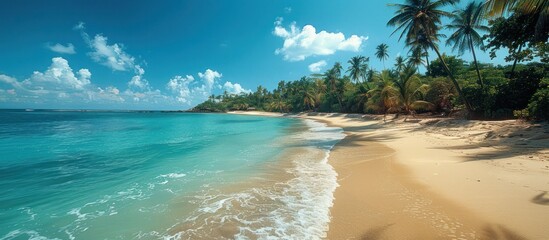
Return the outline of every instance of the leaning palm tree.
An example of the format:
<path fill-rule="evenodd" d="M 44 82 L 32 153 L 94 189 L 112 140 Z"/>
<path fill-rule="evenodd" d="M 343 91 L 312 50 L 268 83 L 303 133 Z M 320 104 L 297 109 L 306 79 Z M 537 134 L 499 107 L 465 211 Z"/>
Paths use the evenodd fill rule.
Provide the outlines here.
<path fill-rule="evenodd" d="M 356 56 L 351 58 L 348 62 L 350 65 L 347 71 L 350 75 L 350 78 L 356 82 L 358 82 L 357 83 L 366 78 L 366 74 L 368 67 L 367 63 L 369 60 L 369 58 L 362 56 Z"/>
<path fill-rule="evenodd" d="M 434 42 L 435 38 L 432 36 L 437 36 L 441 23 L 441 19 L 444 17 L 450 17 L 452 14 L 441 9 L 448 5 L 452 5 L 458 2 L 458 0 L 405 0 L 405 4 L 389 4 L 399 9 L 395 12 L 396 15 L 388 21 L 387 25 L 397 27 L 393 34 L 399 31 L 403 31 L 400 35 L 399 40 L 405 36 L 407 44 L 414 41 L 412 40 L 420 34 L 424 34 L 426 36 L 426 40 L 429 44 L 430 48 L 434 50 L 443 65 L 445 70 L 462 98 L 468 111 L 471 112 L 472 110 L 470 103 L 464 96 L 458 82 L 453 75 L 450 70 L 438 48 Z"/>
<path fill-rule="evenodd" d="M 388 50 L 388 45 L 383 43 L 376 47 L 376 54 L 375 52 L 376 57 L 382 61 L 383 63 L 384 68 L 385 70 L 385 65 L 384 61 L 389 57 Z"/>
<path fill-rule="evenodd" d="M 546 29 L 549 24 L 549 0 L 486 0 L 484 6 L 489 15 L 494 16 L 499 16 L 507 11 L 511 12 L 512 11 L 518 12 L 524 14 L 532 15 L 537 17 L 536 26 L 536 34 L 540 39 L 547 38 L 547 36 L 540 36 Z"/>
<path fill-rule="evenodd" d="M 479 33 L 479 31 L 489 31 L 488 27 L 482 24 L 484 20 L 483 15 L 483 3 L 470 2 L 465 8 L 454 12 L 452 23 L 445 27 L 455 31 L 448 39 L 446 43 L 449 46 L 453 46 L 453 50 L 457 50 L 460 55 L 464 53 L 466 49 L 472 52 L 474 62 L 478 78 L 478 82 L 482 89 L 484 89 L 484 85 L 482 79 L 479 69 L 478 63 L 475 52 L 475 47 L 482 47 L 483 45 L 482 37 Z"/>

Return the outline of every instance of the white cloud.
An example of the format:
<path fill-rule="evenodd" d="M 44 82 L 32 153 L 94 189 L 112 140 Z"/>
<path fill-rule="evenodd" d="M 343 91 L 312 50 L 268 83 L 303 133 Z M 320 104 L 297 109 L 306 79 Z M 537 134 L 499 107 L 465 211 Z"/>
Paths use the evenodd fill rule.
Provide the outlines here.
<path fill-rule="evenodd" d="M 140 74 L 144 74 L 144 71 L 136 69 L 137 77 L 143 85 L 145 89 L 139 89 L 135 90 L 129 89 L 122 91 L 112 85 L 104 88 L 94 86 L 91 82 L 92 73 L 87 69 L 81 69 L 74 72 L 65 58 L 58 57 L 52 59 L 52 63 L 45 72 L 36 71 L 28 78 L 21 82 L 14 78 L 6 75 L 0 75 L 0 83 L 8 84 L 8 88 L 2 89 L 0 84 L 0 103 L 25 103 L 25 107 L 29 104 L 37 104 L 43 106 L 46 104 L 64 105 L 64 104 L 81 106 L 103 104 L 103 106 L 111 107 L 115 104 L 125 103 L 124 109 L 129 107 L 140 108 L 145 105 L 152 107 L 176 106 L 175 98 L 163 94 L 158 90 L 151 90 L 146 80 L 142 79 Z"/>
<path fill-rule="evenodd" d="M 213 93 L 215 88 L 222 88 L 233 94 L 248 93 L 252 91 L 245 89 L 239 84 L 237 83 L 226 82 L 222 87 L 219 80 L 222 76 L 222 74 L 214 70 L 208 69 L 203 72 L 204 73 L 198 72 L 198 78 L 193 77 L 192 75 L 180 76 L 176 76 L 169 80 L 165 87 L 176 95 L 174 96 L 178 102 L 191 106 L 204 101 Z"/>
<path fill-rule="evenodd" d="M 324 60 L 322 60 L 317 62 L 316 62 L 309 65 L 308 67 L 311 72 L 320 72 L 324 66 L 325 67 L 327 64 L 328 63 Z"/>
<path fill-rule="evenodd" d="M 189 75 L 185 77 L 180 76 L 178 75 L 168 81 L 167 88 L 173 92 L 176 93 L 176 97 L 177 101 L 178 101 L 185 104 L 190 102 L 191 93 L 190 84 L 195 80 L 193 76 Z"/>
<path fill-rule="evenodd" d="M 81 22 L 73 28 L 80 31 L 83 38 L 93 51 L 89 53 L 90 57 L 96 62 L 110 68 L 115 71 L 133 71 L 135 74 L 128 83 L 128 87 L 137 92 L 147 92 L 151 91 L 149 83 L 144 77 L 145 71 L 140 65 L 135 63 L 135 58 L 126 52 L 125 52 L 122 44 L 116 43 L 109 45 L 108 38 L 100 34 L 96 35 L 93 39 L 85 32 L 84 22 Z"/>
<path fill-rule="evenodd" d="M 72 28 L 75 30 L 81 30 L 85 29 L 85 24 L 84 22 L 80 22 Z"/>
<path fill-rule="evenodd" d="M 75 54 L 76 52 L 73 44 L 71 43 L 69 43 L 65 46 L 59 43 L 57 43 L 54 45 L 49 44 L 48 43 L 47 48 L 54 52 L 64 54 Z"/>
<path fill-rule="evenodd" d="M 318 56 L 331 55 L 338 51 L 348 51 L 359 52 L 363 42 L 367 40 L 367 37 L 353 35 L 348 38 L 341 32 L 335 33 L 324 31 L 317 32 L 316 28 L 311 25 L 305 25 L 301 30 L 297 27 L 295 22 L 289 25 L 289 29 L 282 26 L 283 18 L 278 18 L 275 22 L 274 35 L 284 39 L 283 47 L 276 49 L 275 54 L 279 54 L 283 55 L 285 60 L 290 61 L 301 61 L 311 56 Z"/>
<path fill-rule="evenodd" d="M 0 74 L 0 82 L 3 82 L 8 84 L 13 85 L 18 83 L 16 79 L 12 77 L 6 75 Z"/>
<path fill-rule="evenodd" d="M 52 63 L 48 69 L 44 72 L 35 71 L 31 77 L 23 82 L 23 84 L 30 87 L 44 89 L 48 89 L 52 87 L 56 87 L 58 89 L 72 89 L 81 90 L 90 84 L 91 72 L 87 69 L 81 69 L 77 72 L 78 78 L 74 73 L 72 69 L 69 65 L 67 60 L 61 57 L 57 57 L 52 59 Z"/>
<path fill-rule="evenodd" d="M 123 45 L 117 43 L 110 45 L 108 43 L 108 38 L 101 35 L 97 35 L 92 39 L 90 39 L 89 45 L 94 50 L 90 54 L 91 58 L 95 61 L 112 69 L 116 71 L 126 71 L 131 70 L 135 68 L 134 57 L 126 53 L 123 49 Z"/>
<path fill-rule="evenodd" d="M 87 54 L 96 62 L 103 65 L 108 67 L 115 71 L 127 71 L 134 70 L 138 75 L 144 75 L 137 73 L 141 67 L 135 63 L 135 58 L 126 52 L 125 53 L 123 44 L 117 43 L 109 45 L 108 38 L 100 34 L 94 35 L 96 36 L 92 38 L 86 33 L 83 21 L 78 23 L 73 29 L 80 31 L 82 37 L 87 44 L 93 51 Z"/>
<path fill-rule="evenodd" d="M 180 76 L 176 76 L 170 80 L 167 84 L 167 88 L 171 91 L 176 94 L 177 101 L 184 104 L 191 105 L 201 102 L 207 99 L 212 93 L 218 79 L 222 77 L 222 74 L 216 71 L 208 69 L 203 73 L 198 72 L 199 81 L 195 80 L 195 79 L 192 75 L 188 75 L 184 77 Z"/>
<path fill-rule="evenodd" d="M 285 7 L 284 9 L 285 13 L 291 13 L 292 12 L 292 8 L 290 7 Z"/>
<path fill-rule="evenodd" d="M 141 77 L 143 76 L 139 75 L 136 75 L 132 77 L 132 78 L 128 84 L 130 87 L 134 87 L 140 89 L 147 89 L 149 88 L 149 84 L 148 81 Z"/>
<path fill-rule="evenodd" d="M 242 93 L 243 93 L 247 94 L 252 92 L 252 91 L 248 89 L 244 89 L 240 84 L 236 83 L 234 83 L 234 84 L 229 81 L 228 81 L 223 85 L 223 89 L 225 89 L 228 93 L 232 94 L 236 94 L 238 95 Z"/>
<path fill-rule="evenodd" d="M 221 74 L 216 71 L 210 70 L 212 69 L 208 69 L 203 73 L 198 73 L 198 76 L 205 81 L 203 82 L 205 83 L 207 88 L 212 88 L 213 84 L 214 84 L 215 80 L 222 77 L 222 74 Z"/>

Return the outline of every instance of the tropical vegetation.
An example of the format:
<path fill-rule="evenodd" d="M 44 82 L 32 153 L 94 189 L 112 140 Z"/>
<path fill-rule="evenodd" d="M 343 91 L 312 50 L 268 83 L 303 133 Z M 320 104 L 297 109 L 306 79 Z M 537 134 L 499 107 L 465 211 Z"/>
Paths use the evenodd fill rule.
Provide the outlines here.
<path fill-rule="evenodd" d="M 355 56 L 348 60 L 346 69 L 339 61 L 322 74 L 313 74 L 294 81 L 280 81 L 277 88 L 269 91 L 260 85 L 255 92 L 244 94 L 230 94 L 226 92 L 218 96 L 212 96 L 192 110 L 199 111 L 257 110 L 283 112 L 333 112 L 382 114 L 393 113 L 413 116 L 418 113 L 427 113 L 446 116 L 461 111 L 470 118 L 500 119 L 516 117 L 549 120 L 549 55 L 547 15 L 549 11 L 549 0 L 489 0 L 482 2 L 470 2 L 464 9 L 446 10 L 454 7 L 458 0 L 404 0 L 403 3 L 389 4 L 395 11 L 395 15 L 389 19 L 387 25 L 395 28 L 394 32 L 405 44 L 408 49 L 408 56 L 396 56 L 394 66 L 386 68 L 385 62 L 389 57 L 389 45 L 383 44 L 376 47 L 375 57 L 383 63 L 383 70 L 369 68 L 370 58 L 366 56 Z M 503 66 L 479 62 L 477 58 L 477 51 L 488 51 L 494 59 L 502 48 L 508 50 L 507 56 L 502 56 L 508 64 Z M 446 45 L 450 46 L 458 55 L 441 52 L 439 44 L 445 38 Z M 452 33 L 447 37 L 441 33 L 444 17 L 450 22 L 444 27 Z M 466 54 L 472 58 L 471 63 L 459 57 Z M 429 52 L 434 52 L 437 58 L 429 60 Z M 420 67 L 424 67 L 425 73 L 420 73 Z"/>

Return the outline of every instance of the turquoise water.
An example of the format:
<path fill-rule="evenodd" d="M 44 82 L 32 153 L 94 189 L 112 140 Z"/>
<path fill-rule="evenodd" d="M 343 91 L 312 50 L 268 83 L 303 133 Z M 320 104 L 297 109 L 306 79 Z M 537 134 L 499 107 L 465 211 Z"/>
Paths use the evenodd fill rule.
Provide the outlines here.
<path fill-rule="evenodd" d="M 335 173 L 325 161 L 329 150 L 341 137 L 341 130 L 327 128 L 320 124 L 289 118 L 275 118 L 218 114 L 107 112 L 18 111 L 1 110 L 0 116 L 0 239 L 163 239 L 238 238 L 242 239 L 302 237 L 319 238 L 324 234 L 335 187 Z M 298 211 L 309 200 L 318 205 L 307 212 Z M 310 230 L 310 224 L 319 225 L 318 229 Z"/>

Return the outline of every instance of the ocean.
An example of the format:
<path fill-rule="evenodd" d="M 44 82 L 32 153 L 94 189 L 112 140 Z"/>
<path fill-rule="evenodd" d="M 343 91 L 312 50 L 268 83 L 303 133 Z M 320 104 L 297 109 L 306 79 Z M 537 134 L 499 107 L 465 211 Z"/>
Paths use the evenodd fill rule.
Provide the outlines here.
<path fill-rule="evenodd" d="M 327 162 L 330 149 L 344 136 L 341 129 L 328 127 L 324 124 L 303 119 L 215 114 L 148 112 L 57 111 L 49 110 L 0 110 L 0 239 L 234 239 L 319 239 L 325 236 L 329 221 L 329 210 L 333 202 L 333 194 L 337 186 L 337 174 Z"/>

